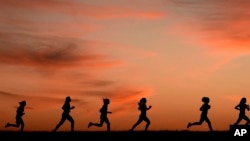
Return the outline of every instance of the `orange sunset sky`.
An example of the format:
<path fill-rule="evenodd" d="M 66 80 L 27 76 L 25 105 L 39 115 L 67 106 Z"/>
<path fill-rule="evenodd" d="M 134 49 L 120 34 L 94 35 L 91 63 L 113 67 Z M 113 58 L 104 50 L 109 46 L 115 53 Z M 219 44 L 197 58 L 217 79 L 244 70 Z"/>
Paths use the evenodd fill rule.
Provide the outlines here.
<path fill-rule="evenodd" d="M 24 131 L 52 131 L 61 118 L 63 104 L 66 96 L 71 96 L 72 100 L 71 105 L 77 107 L 69 113 L 75 119 L 75 131 L 106 131 L 106 124 L 101 128 L 94 127 L 86 128 L 90 121 L 99 122 L 99 110 L 103 104 L 102 98 L 110 98 L 109 111 L 114 112 L 108 116 L 111 123 L 111 130 L 129 130 L 138 118 L 139 112 L 137 103 L 142 96 L 148 99 L 147 105 L 153 105 L 147 114 L 151 122 L 149 130 L 185 130 L 188 122 L 198 121 L 200 117 L 201 98 L 205 96 L 209 97 L 211 108 L 208 114 L 214 130 L 228 130 L 230 125 L 236 121 L 239 111 L 234 109 L 242 97 L 250 98 L 250 64 L 250 10 L 250 0 L 237 1 L 233 0 L 21 0 L 0 0 L 0 6 L 0 114 L 0 130 L 9 131 L 16 131 L 20 129 L 10 127 L 5 130 L 4 125 L 8 122 L 15 122 L 16 109 L 19 101 L 26 100 L 27 104 L 23 118 L 25 125 Z M 207 124 L 205 123 L 200 126 L 193 126 L 187 130 L 193 131 L 209 131 Z M 67 120 L 58 131 L 70 131 L 70 125 Z M 143 130 L 146 123 L 142 123 L 134 130 Z M 250 118 L 250 113 L 246 113 Z"/>

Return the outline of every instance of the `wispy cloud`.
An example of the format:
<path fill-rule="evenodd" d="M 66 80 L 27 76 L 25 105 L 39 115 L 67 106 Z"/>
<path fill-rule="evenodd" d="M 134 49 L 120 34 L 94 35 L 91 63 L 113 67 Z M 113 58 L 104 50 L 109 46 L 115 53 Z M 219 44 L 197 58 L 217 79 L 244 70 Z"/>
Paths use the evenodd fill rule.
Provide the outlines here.
<path fill-rule="evenodd" d="M 203 64 L 199 64 L 195 66 L 188 71 L 186 71 L 191 77 L 195 77 L 197 79 L 210 79 L 213 74 L 224 68 L 229 65 L 234 60 L 241 57 L 245 56 L 250 55 L 250 51 L 249 47 L 250 43 L 250 31 L 248 27 L 250 22 L 249 17 L 250 13 L 248 9 L 250 2 L 246 0 L 241 1 L 227 0 L 211 0 L 207 1 L 193 0 L 167 0 L 166 4 L 168 4 L 174 7 L 168 10 L 172 16 L 173 20 L 172 26 L 168 27 L 167 34 L 175 36 L 182 43 L 194 46 L 199 50 L 199 55 L 196 56 L 205 62 Z M 198 60 L 195 62 L 200 63 L 200 61 Z M 183 46 L 184 49 L 187 46 Z"/>
<path fill-rule="evenodd" d="M 0 41 L 1 42 L 0 55 L 0 63 L 4 64 L 19 65 L 34 67 L 53 68 L 60 68 L 80 66 L 84 67 L 97 65 L 104 66 L 109 64 L 113 64 L 117 61 L 112 61 L 107 59 L 105 55 L 90 51 L 92 50 L 88 47 L 89 41 L 83 42 L 77 41 L 73 39 L 56 37 L 43 37 L 25 34 L 2 33 Z"/>
<path fill-rule="evenodd" d="M 79 16 L 87 18 L 104 19 L 122 19 L 126 18 L 147 19 L 153 20 L 151 19 L 157 19 L 162 18 L 166 16 L 165 13 L 160 11 L 156 9 L 153 10 L 140 8 L 140 9 L 133 8 L 132 9 L 130 5 L 134 2 L 129 2 L 123 5 L 118 5 L 114 6 L 110 4 L 104 3 L 95 4 L 91 3 L 76 1 L 58 1 L 54 0 L 44 1 L 36 1 L 28 0 L 24 2 L 21 2 L 17 0 L 14 0 L 6 1 L 5 0 L 1 2 L 1 6 L 0 7 L 3 9 L 20 10 L 24 12 L 33 11 L 40 14 L 42 14 L 38 12 L 43 12 L 47 14 L 51 13 L 61 15 L 59 14 L 64 14 L 72 16 Z"/>
<path fill-rule="evenodd" d="M 245 55 L 250 53 L 248 46 L 250 45 L 250 30 L 247 28 L 250 22 L 249 17 L 250 11 L 249 13 L 248 7 L 250 6 L 250 2 L 246 0 L 241 1 L 227 0 L 217 0 L 205 1 L 191 0 L 187 2 L 182 0 L 172 0 L 172 1 L 176 7 L 182 7 L 178 9 L 180 10 L 181 16 L 186 16 L 186 21 L 182 21 L 190 24 L 187 25 L 182 25 L 183 29 L 189 30 L 188 34 L 198 41 L 206 46 L 208 46 L 214 51 L 218 53 L 231 55 L 234 56 L 238 56 Z"/>

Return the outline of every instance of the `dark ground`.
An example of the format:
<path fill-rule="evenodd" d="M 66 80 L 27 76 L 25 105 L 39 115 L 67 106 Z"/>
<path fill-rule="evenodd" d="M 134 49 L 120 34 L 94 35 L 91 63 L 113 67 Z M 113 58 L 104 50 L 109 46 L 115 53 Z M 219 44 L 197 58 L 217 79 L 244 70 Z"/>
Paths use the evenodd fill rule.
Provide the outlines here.
<path fill-rule="evenodd" d="M 233 134 L 228 131 L 203 132 L 183 131 L 150 131 L 146 132 L 142 131 L 127 132 L 129 131 L 97 132 L 72 132 L 74 133 L 68 132 L 58 132 L 54 133 L 50 132 L 22 132 L 24 133 L 18 132 L 6 132 L 2 131 L 1 133 L 0 131 L 0 140 L 3 141 L 159 141 L 157 140 L 164 141 L 219 141 L 230 141 L 228 140 L 237 141 L 242 139 L 245 140 L 250 140 L 250 138 L 248 137 L 234 137 Z"/>

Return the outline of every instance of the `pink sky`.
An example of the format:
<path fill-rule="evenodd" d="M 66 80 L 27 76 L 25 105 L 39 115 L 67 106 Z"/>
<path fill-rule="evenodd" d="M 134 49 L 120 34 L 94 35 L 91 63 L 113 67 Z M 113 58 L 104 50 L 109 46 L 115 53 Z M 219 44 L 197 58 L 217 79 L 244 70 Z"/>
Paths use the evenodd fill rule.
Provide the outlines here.
<path fill-rule="evenodd" d="M 250 50 L 249 10 L 250 2 L 246 0 L 239 1 L 229 0 L 211 0 L 207 1 L 193 0 L 108 0 L 95 2 L 90 0 L 73 0 L 69 1 L 63 0 L 27 0 L 23 1 L 15 0 L 1 0 L 0 5 L 0 75 L 1 79 L 0 84 L 1 112 L 0 130 L 19 130 L 14 128 L 4 129 L 5 122 L 15 122 L 15 112 L 19 101 L 26 100 L 27 104 L 24 117 L 25 125 L 25 130 L 36 131 L 51 131 L 60 120 L 62 111 L 61 107 L 66 96 L 71 96 L 72 100 L 71 104 L 76 107 L 71 113 L 76 123 L 75 130 L 93 131 L 98 130 L 106 130 L 105 124 L 102 128 L 87 128 L 88 121 L 99 121 L 99 109 L 102 105 L 102 98 L 108 97 L 111 101 L 108 109 L 113 112 L 109 117 L 111 124 L 111 130 L 128 130 L 136 121 L 139 115 L 137 104 L 141 97 L 146 97 L 152 109 L 147 112 L 151 122 L 149 130 L 185 130 L 188 122 L 198 121 L 200 115 L 201 97 L 206 96 L 210 97 L 211 110 L 208 115 L 215 130 L 228 130 L 230 125 L 236 121 L 239 112 L 234 109 L 242 97 L 250 98 L 248 82 L 250 78 L 249 72 Z M 187 130 L 209 130 L 205 122 L 202 126 L 193 127 Z M 67 131 L 71 128 L 67 121 L 59 130 Z M 143 130 L 146 123 L 142 123 L 136 130 Z"/>

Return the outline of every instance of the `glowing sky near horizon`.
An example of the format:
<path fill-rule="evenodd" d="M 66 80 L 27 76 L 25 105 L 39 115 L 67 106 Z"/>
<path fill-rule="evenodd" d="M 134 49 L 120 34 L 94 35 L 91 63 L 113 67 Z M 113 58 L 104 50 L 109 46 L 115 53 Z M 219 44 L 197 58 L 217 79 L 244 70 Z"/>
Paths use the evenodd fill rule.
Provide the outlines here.
<path fill-rule="evenodd" d="M 208 115 L 212 123 L 214 130 L 228 130 L 230 124 L 234 123 L 238 116 L 238 111 L 234 109 L 242 97 L 250 98 L 249 80 L 250 60 L 250 10 L 250 1 L 246 0 L 237 1 L 233 0 L 108 0 L 94 1 L 90 0 L 0 0 L 0 97 L 1 107 L 0 130 L 14 131 L 19 129 L 11 128 L 5 129 L 4 125 L 8 122 L 14 122 L 16 109 L 19 101 L 26 100 L 27 104 L 23 118 L 25 122 L 25 130 L 36 131 L 51 131 L 60 120 L 62 111 L 61 107 L 66 96 L 71 96 L 72 100 L 71 105 L 77 107 L 70 112 L 75 121 L 75 130 L 86 131 L 106 130 L 105 124 L 102 128 L 92 127 L 87 129 L 88 121 L 99 122 L 99 110 L 102 105 L 102 98 L 110 98 L 109 110 L 113 112 L 109 117 L 111 124 L 111 130 L 129 130 L 137 120 L 139 115 L 137 104 L 141 97 L 146 97 L 148 101 L 147 106 L 152 105 L 152 109 L 148 110 L 148 116 L 151 121 L 150 130 L 185 130 L 188 122 L 198 121 L 200 117 L 201 98 L 205 96 L 209 97 L 211 108 Z M 192 127 L 187 130 L 208 130 L 206 123 L 200 126 Z M 66 121 L 59 131 L 70 131 L 69 122 Z M 146 123 L 142 123 L 135 130 L 143 130 Z"/>

